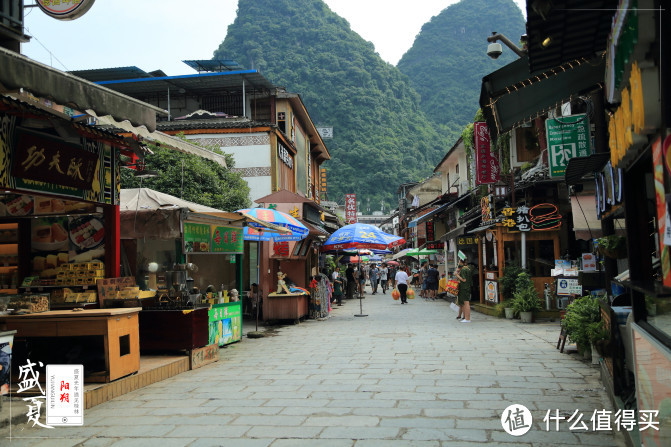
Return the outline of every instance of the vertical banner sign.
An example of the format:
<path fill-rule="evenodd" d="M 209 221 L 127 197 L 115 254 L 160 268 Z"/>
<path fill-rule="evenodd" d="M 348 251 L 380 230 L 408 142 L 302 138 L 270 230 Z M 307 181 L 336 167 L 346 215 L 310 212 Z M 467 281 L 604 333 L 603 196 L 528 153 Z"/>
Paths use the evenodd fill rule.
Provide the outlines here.
<path fill-rule="evenodd" d="M 429 241 L 434 241 L 434 222 L 432 221 L 427 221 L 425 224 L 426 236 L 426 240 Z"/>
<path fill-rule="evenodd" d="M 586 114 L 579 114 L 562 117 L 547 119 L 545 123 L 546 129 L 550 175 L 551 178 L 563 177 L 569 160 L 575 157 L 582 157 L 590 155 L 589 123 Z"/>
<path fill-rule="evenodd" d="M 657 223 L 659 235 L 659 241 L 660 259 L 664 286 L 671 286 L 671 270 L 670 247 L 664 244 L 664 236 L 666 224 L 666 207 L 664 181 L 664 164 L 662 154 L 662 143 L 661 136 L 654 141 L 653 146 L 653 158 L 654 180 L 657 210 Z"/>
<path fill-rule="evenodd" d="M 357 223 L 357 211 L 356 194 L 346 194 L 345 207 L 345 219 L 347 224 L 352 224 Z"/>
<path fill-rule="evenodd" d="M 500 170 L 497 158 L 491 152 L 490 145 L 490 134 L 486 123 L 482 122 L 475 122 L 474 127 L 475 159 L 476 169 L 476 185 L 483 184 L 491 184 L 497 182 L 500 178 Z"/>

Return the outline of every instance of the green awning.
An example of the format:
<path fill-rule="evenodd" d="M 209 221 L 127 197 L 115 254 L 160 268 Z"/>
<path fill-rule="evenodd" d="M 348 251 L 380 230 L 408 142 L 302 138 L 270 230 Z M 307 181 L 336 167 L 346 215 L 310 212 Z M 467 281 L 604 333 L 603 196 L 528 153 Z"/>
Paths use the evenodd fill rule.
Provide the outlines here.
<path fill-rule="evenodd" d="M 589 61 L 582 59 L 569 62 L 540 73 L 529 74 L 528 56 L 521 58 L 484 77 L 482 83 L 480 105 L 493 138 L 539 116 L 545 115 L 548 111 L 577 96 L 594 90 L 604 80 L 605 58 L 601 55 Z"/>

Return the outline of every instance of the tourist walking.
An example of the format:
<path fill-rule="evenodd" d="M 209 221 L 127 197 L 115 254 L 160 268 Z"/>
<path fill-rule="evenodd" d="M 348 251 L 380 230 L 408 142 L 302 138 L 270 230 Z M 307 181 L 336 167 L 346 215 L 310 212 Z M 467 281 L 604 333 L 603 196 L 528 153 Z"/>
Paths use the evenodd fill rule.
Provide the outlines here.
<path fill-rule="evenodd" d="M 372 290 L 372 293 L 374 296 L 377 292 L 378 283 L 379 279 L 379 271 L 376 265 L 377 264 L 373 264 L 369 270 L 369 277 Z"/>
<path fill-rule="evenodd" d="M 367 277 L 366 272 L 363 266 L 360 265 L 358 269 L 358 286 L 359 296 L 363 297 L 365 293 L 365 284 Z"/>
<path fill-rule="evenodd" d="M 407 303 L 408 276 L 406 269 L 400 268 L 395 277 L 396 286 L 399 291 L 402 305 Z"/>
<path fill-rule="evenodd" d="M 379 270 L 379 271 L 382 293 L 385 294 L 387 287 L 389 271 L 388 267 L 384 263 Z"/>

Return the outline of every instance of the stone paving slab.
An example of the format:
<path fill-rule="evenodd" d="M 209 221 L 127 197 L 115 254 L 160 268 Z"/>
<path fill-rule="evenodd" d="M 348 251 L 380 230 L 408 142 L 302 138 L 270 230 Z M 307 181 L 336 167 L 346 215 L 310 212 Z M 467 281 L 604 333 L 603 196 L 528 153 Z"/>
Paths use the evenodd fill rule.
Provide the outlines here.
<path fill-rule="evenodd" d="M 365 318 L 354 318 L 359 309 L 358 301 L 347 301 L 327 321 L 307 321 L 300 324 L 272 327 L 265 338 L 246 339 L 222 349 L 221 361 L 172 377 L 85 411 L 85 426 L 39 430 L 23 424 L 13 426 L 11 446 L 178 446 L 201 447 L 227 445 L 238 447 L 471 447 L 489 445 L 506 447 L 625 446 L 622 434 L 610 432 L 571 432 L 566 425 L 558 431 L 545 431 L 542 420 L 547 411 L 557 409 L 567 416 L 579 408 L 588 418 L 595 409 L 612 409 L 600 381 L 598 369 L 576 355 L 559 353 L 554 346 L 559 333 L 559 323 L 524 324 L 473 313 L 471 325 L 460 324 L 446 302 L 415 300 L 403 306 L 384 295 L 368 296 L 363 303 Z M 503 411 L 510 404 L 525 405 L 535 418 L 530 431 L 519 438 L 505 433 L 500 422 Z M 0 430 L 0 445 L 5 445 L 8 429 Z"/>

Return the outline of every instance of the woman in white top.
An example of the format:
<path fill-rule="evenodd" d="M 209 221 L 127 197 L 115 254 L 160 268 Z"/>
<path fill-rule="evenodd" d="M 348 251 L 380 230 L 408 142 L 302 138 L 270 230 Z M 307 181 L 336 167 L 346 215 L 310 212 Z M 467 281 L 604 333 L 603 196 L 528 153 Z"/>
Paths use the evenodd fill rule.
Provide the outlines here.
<path fill-rule="evenodd" d="M 400 294 L 401 303 L 403 304 L 407 303 L 407 298 L 406 294 L 408 286 L 408 275 L 405 267 L 401 267 L 396 274 L 395 278 L 396 284 Z"/>

